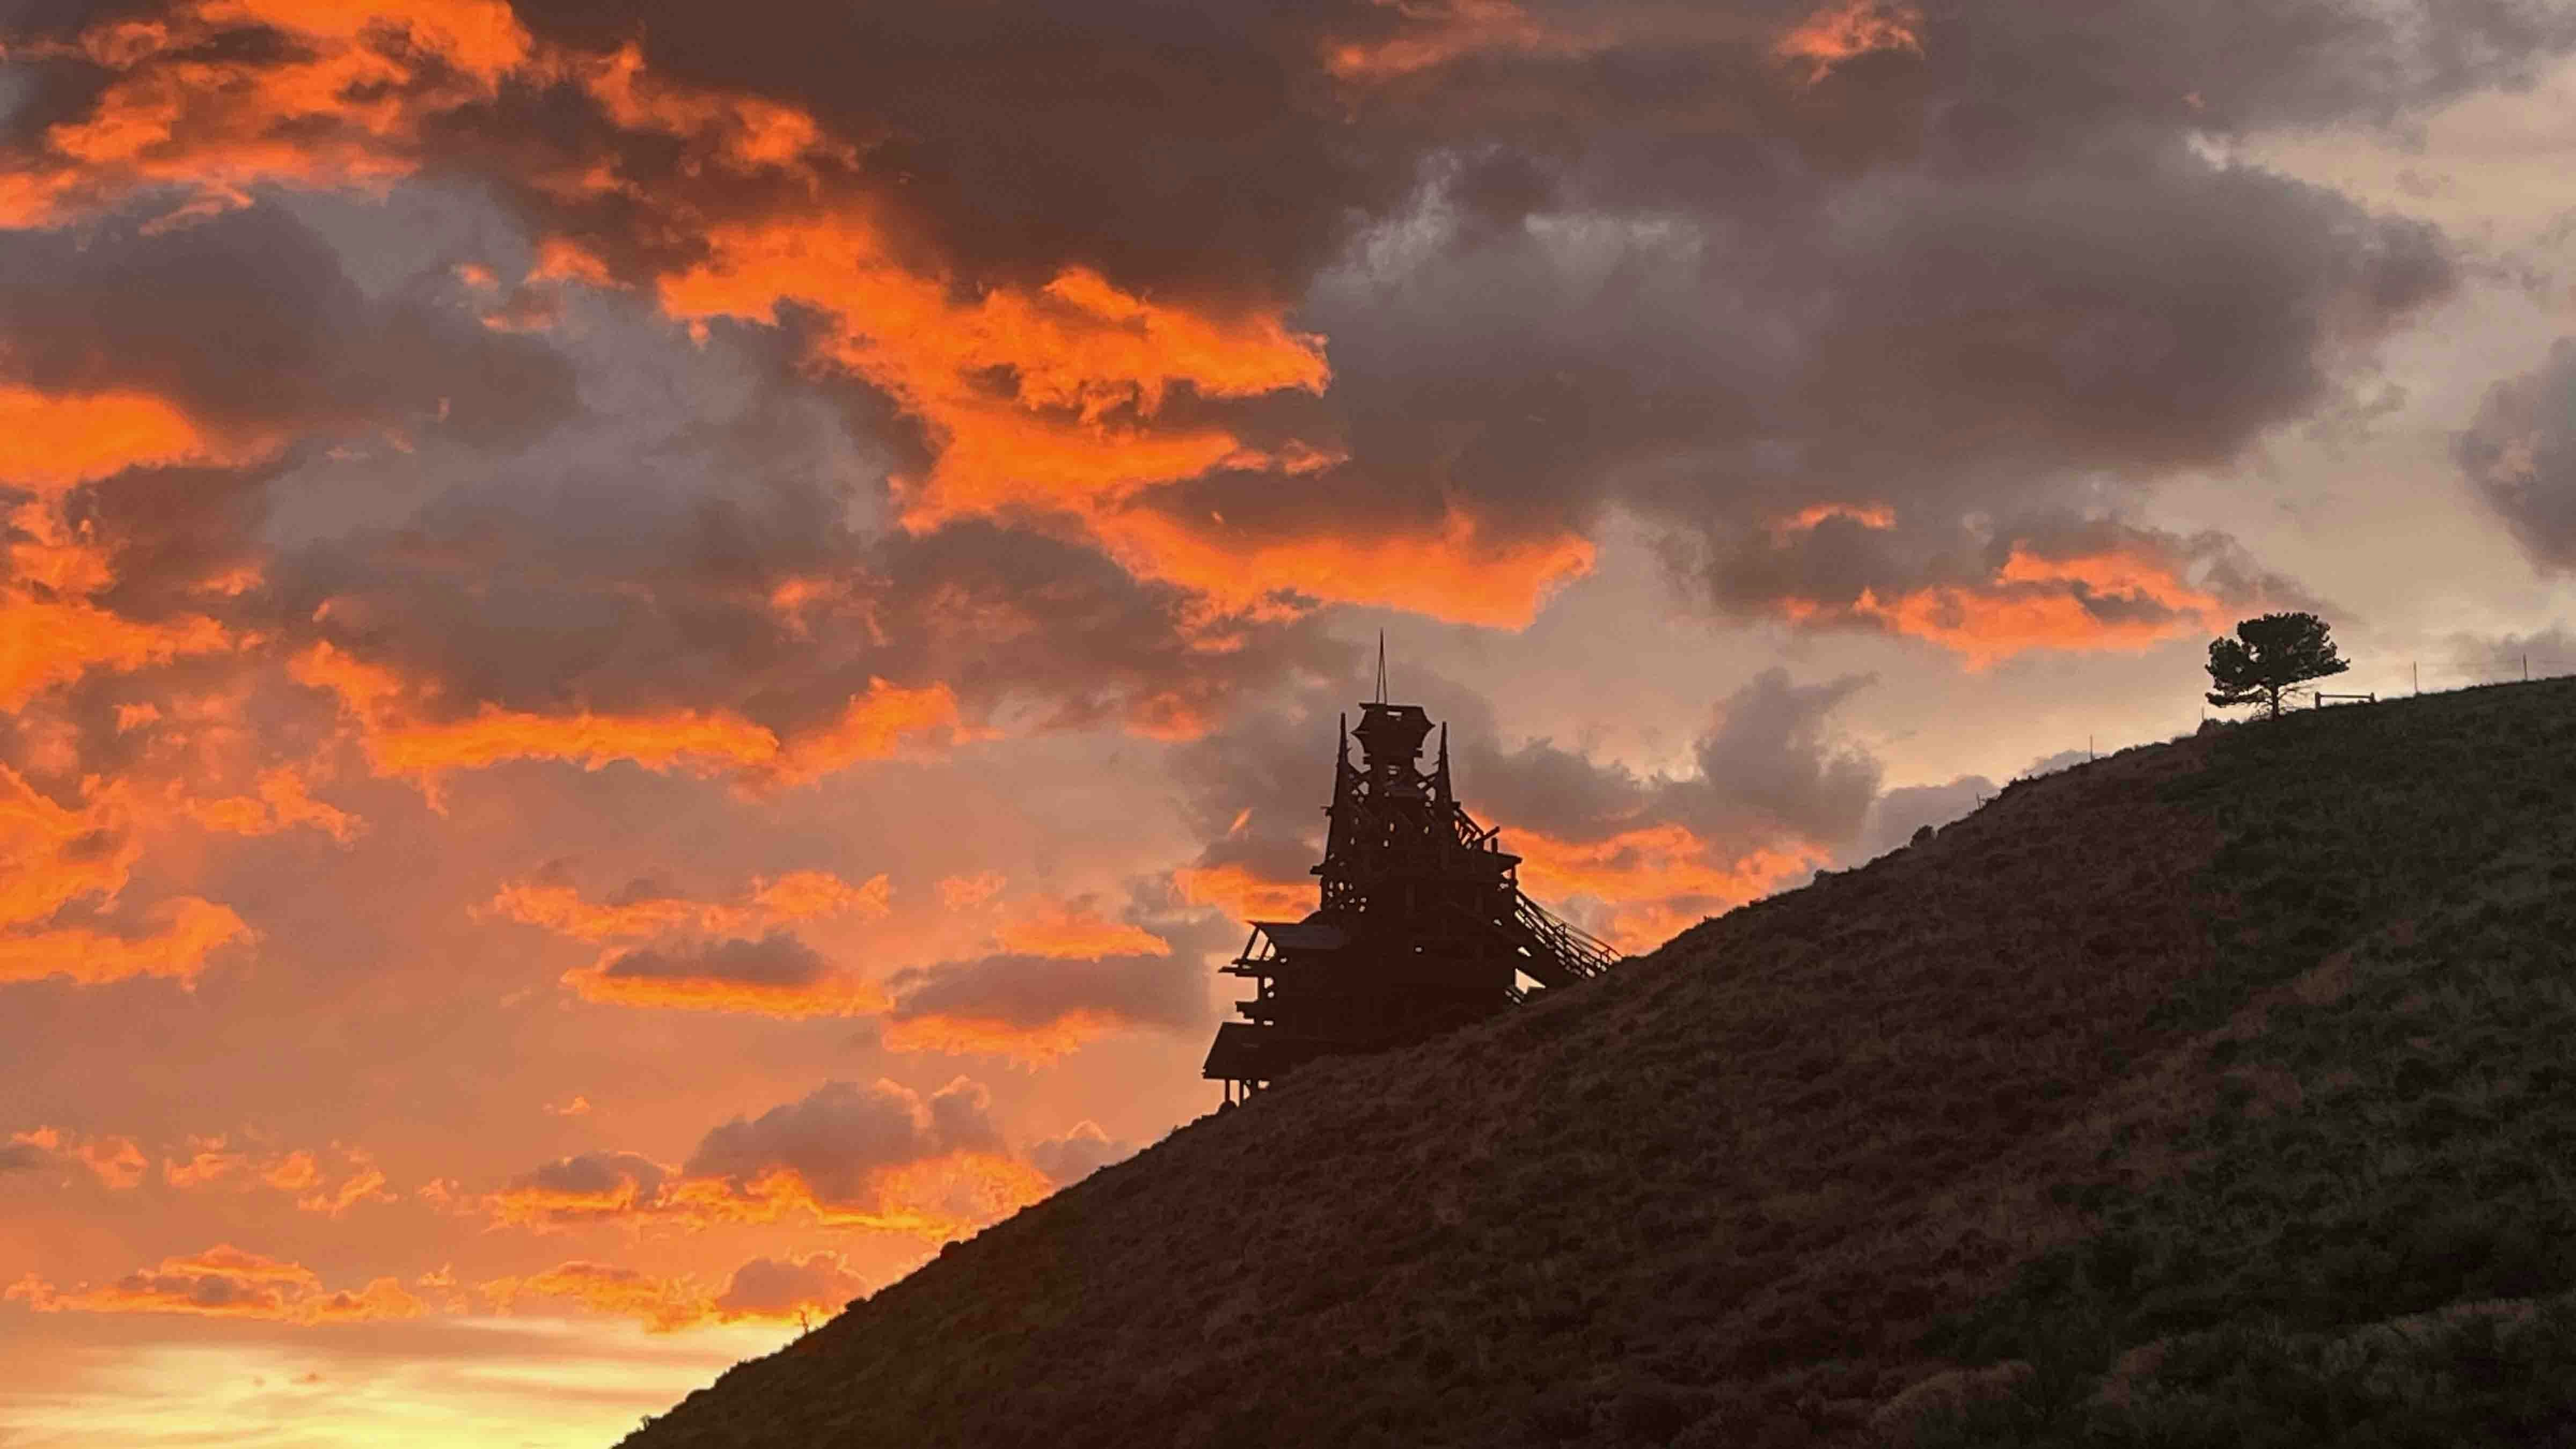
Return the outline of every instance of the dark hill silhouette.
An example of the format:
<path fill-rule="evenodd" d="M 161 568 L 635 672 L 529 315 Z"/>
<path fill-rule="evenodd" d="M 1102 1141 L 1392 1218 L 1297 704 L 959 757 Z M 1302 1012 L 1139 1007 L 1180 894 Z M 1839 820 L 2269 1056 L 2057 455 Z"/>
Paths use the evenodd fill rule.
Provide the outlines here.
<path fill-rule="evenodd" d="M 1703 924 L 1619 971 L 1417 1048 L 1320 1064 L 982 1233 L 777 1354 L 739 1366 L 627 1441 L 632 1446 L 1003 1446 L 2576 1443 L 2576 1071 L 2576 682 L 2553 682 L 2298 714 L 2121 754 L 2014 787 L 1926 842 Z"/>

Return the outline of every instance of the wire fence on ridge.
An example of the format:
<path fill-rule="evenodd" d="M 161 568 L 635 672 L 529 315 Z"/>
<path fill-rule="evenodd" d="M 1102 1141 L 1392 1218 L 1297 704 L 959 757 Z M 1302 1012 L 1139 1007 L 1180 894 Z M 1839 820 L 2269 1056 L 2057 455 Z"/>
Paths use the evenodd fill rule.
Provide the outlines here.
<path fill-rule="evenodd" d="M 2427 666 L 2417 660 L 2352 669 L 2327 678 L 2343 688 L 2329 690 L 2307 686 L 2295 691 L 2297 703 L 2285 695 L 2283 713 L 2296 709 L 2367 707 L 2432 693 L 2437 694 L 2495 685 L 2576 676 L 2576 660 L 2514 651 L 2505 657 L 2509 662 L 2488 668 L 2446 664 Z M 2259 709 L 2249 714 L 2202 706 L 2198 718 L 2173 736 L 2139 738 L 2102 747 L 2098 737 L 2088 738 L 2080 749 L 2071 748 L 2042 761 L 2049 767 L 2014 775 L 2005 784 L 2049 776 L 2132 748 L 2153 745 L 2188 736 L 2212 722 L 2234 724 L 2262 717 Z M 1980 806 L 1995 797 L 1980 793 L 1976 800 Z"/>

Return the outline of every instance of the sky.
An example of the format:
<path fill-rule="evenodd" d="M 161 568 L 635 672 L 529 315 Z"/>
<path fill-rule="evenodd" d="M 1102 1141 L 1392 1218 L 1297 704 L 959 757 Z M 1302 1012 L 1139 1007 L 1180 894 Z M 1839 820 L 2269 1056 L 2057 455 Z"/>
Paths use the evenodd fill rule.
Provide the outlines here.
<path fill-rule="evenodd" d="M 966 1235 L 1215 1106 L 1198 1072 L 1249 919 L 1310 909 L 1336 716 L 1367 696 L 1382 631 L 1394 693 L 1447 721 L 1462 799 L 1518 854 L 1531 893 L 1626 950 L 1888 849 L 2022 774 L 2198 728 L 2208 640 L 2257 612 L 2318 611 L 2354 665 L 2335 687 L 2384 695 L 2576 668 L 2576 7 L 2563 0 L 1698 0 L 1109 0 L 1076 7 L 564 0 L 5 0 L 0 12 L 0 1349 L 0 1445 L 596 1445 Z"/>

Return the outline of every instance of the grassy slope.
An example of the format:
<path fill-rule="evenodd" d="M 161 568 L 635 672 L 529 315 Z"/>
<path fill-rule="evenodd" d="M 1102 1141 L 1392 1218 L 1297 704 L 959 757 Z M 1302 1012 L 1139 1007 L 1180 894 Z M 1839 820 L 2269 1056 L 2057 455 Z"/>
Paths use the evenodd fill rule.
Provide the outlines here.
<path fill-rule="evenodd" d="M 2114 1444 L 2576 1442 L 2576 1192 L 2568 1050 L 2576 993 L 2576 685 L 2549 682 L 2313 714 L 2122 755 L 2015 788 L 1929 843 L 1702 925 L 1616 975 L 1419 1049 L 1319 1067 L 1246 1109 L 1207 1119 L 964 1244 L 779 1354 L 740 1366 L 628 1442 L 641 1448 L 907 1445 Z M 2393 1320 L 2483 1301 L 2453 1319 Z"/>

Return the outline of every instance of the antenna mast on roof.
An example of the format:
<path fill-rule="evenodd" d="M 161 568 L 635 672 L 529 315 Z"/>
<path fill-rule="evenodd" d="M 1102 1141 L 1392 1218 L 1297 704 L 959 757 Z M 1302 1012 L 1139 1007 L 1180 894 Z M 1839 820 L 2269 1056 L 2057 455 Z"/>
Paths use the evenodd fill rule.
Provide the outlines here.
<path fill-rule="evenodd" d="M 1385 635 L 1381 628 L 1378 644 L 1378 652 L 1375 702 L 1382 703 L 1387 702 L 1387 677 L 1385 657 Z"/>

